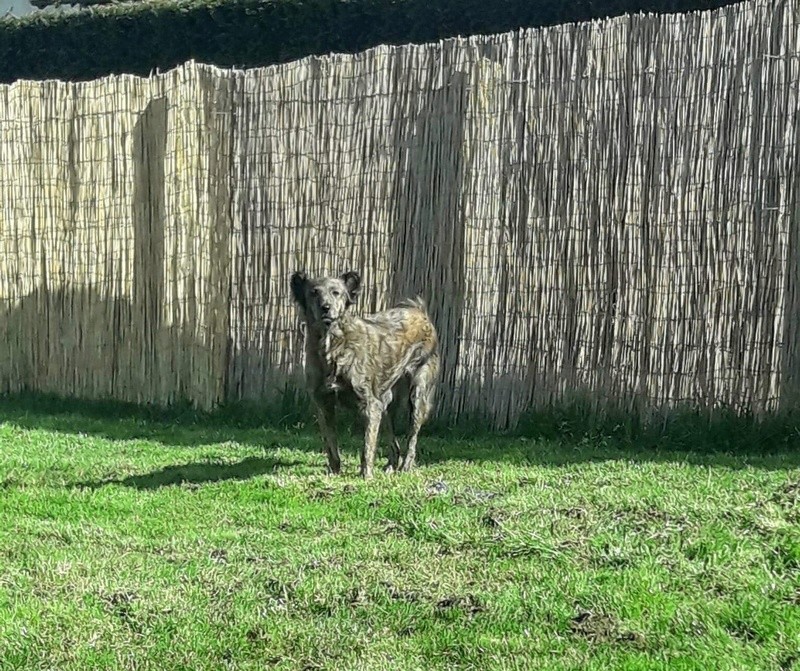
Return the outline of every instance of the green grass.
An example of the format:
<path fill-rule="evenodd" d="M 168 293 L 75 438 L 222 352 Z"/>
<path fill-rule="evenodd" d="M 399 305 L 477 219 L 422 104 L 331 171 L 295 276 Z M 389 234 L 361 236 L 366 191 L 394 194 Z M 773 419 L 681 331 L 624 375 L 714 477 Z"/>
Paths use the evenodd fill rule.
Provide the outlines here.
<path fill-rule="evenodd" d="M 528 423 L 526 436 L 471 436 L 441 428 L 422 437 L 422 465 L 414 474 L 356 480 L 357 436 L 345 439 L 345 477 L 326 478 L 317 437 L 311 426 L 262 426 L 257 417 L 234 414 L 216 417 L 27 398 L 0 400 L 0 669 L 95 669 L 629 669 L 800 669 L 800 437 L 792 427 L 706 427 L 688 421 L 659 434 L 617 424 L 604 431 L 585 431 L 565 418 Z"/>

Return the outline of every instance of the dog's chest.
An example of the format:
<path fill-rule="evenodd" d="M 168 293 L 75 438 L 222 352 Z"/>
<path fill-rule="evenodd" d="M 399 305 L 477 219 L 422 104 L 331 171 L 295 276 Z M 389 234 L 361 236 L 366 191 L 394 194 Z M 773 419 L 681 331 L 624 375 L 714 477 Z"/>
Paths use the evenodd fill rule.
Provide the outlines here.
<path fill-rule="evenodd" d="M 324 384 L 327 389 L 335 392 L 346 391 L 352 389 L 352 370 L 355 358 L 353 351 L 342 344 L 339 340 L 328 335 L 320 342 L 320 357 L 324 366 Z"/>

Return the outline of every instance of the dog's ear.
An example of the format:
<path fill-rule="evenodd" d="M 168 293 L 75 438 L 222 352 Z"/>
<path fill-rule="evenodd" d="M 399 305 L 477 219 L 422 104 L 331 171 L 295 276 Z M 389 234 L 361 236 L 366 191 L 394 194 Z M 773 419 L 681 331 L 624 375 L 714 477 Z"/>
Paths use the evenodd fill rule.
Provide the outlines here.
<path fill-rule="evenodd" d="M 292 274 L 290 283 L 291 289 L 295 302 L 297 302 L 300 307 L 304 309 L 306 308 L 306 302 L 305 297 L 308 280 L 305 272 L 299 271 Z"/>
<path fill-rule="evenodd" d="M 347 289 L 348 295 L 348 305 L 353 304 L 356 300 L 361 288 L 361 279 L 359 273 L 352 271 L 348 271 L 342 275 L 340 279 L 343 281 Z"/>

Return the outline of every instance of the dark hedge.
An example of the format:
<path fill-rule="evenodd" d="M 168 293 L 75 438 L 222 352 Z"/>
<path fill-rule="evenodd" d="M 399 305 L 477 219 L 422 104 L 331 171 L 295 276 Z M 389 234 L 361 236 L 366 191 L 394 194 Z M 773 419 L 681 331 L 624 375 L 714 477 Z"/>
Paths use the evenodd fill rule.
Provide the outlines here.
<path fill-rule="evenodd" d="M 455 36 L 502 32 L 522 27 L 542 26 L 642 11 L 661 13 L 713 8 L 731 3 L 725 0 L 576 0 L 572 2 L 511 0 L 146 0 L 86 8 L 62 13 L 41 13 L 18 19 L 0 19 L 0 81 L 9 82 L 19 78 L 85 80 L 111 73 L 147 74 L 157 68 L 164 70 L 191 59 L 221 66 L 259 66 L 289 61 L 311 54 L 358 51 L 380 44 L 422 43 Z"/>

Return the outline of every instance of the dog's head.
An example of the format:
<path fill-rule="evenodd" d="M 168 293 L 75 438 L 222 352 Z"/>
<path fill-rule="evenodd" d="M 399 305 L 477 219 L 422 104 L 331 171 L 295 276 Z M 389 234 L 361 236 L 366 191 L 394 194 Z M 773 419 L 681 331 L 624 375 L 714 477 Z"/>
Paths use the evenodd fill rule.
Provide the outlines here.
<path fill-rule="evenodd" d="M 292 275 L 290 284 L 294 300 L 300 308 L 305 319 L 312 325 L 319 324 L 326 328 L 341 318 L 355 301 L 360 290 L 361 282 L 360 275 L 356 272 L 350 271 L 338 277 L 333 277 L 314 279 L 309 279 L 304 272 L 296 272 Z"/>

